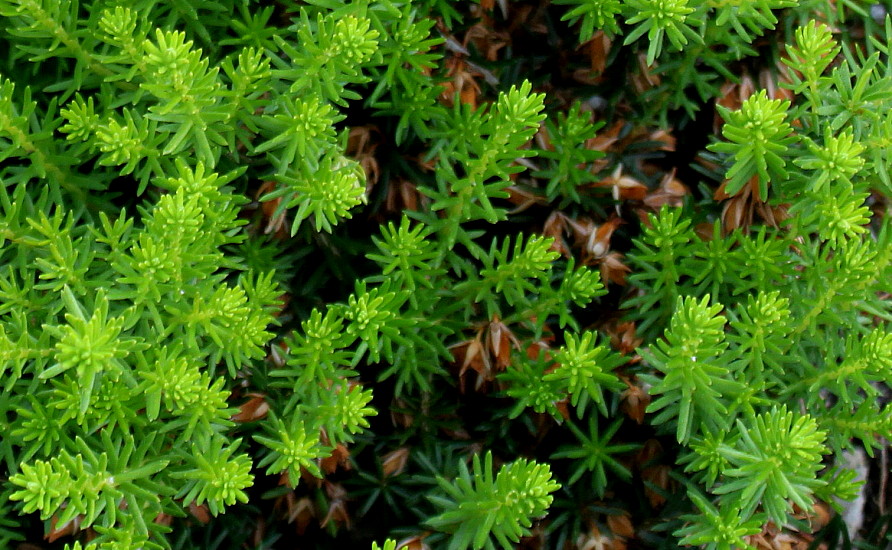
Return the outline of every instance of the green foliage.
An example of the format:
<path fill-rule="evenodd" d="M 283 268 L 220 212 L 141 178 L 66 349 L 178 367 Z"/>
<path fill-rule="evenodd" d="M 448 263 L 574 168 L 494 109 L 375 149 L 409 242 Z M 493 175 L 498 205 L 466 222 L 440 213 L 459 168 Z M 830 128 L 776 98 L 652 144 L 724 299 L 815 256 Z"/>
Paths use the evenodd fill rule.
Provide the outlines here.
<path fill-rule="evenodd" d="M 556 382 L 570 394 L 570 404 L 577 409 L 577 413 L 581 417 L 590 401 L 596 404 L 604 416 L 608 415 L 602 388 L 615 391 L 622 388 L 621 383 L 611 371 L 626 361 L 622 358 L 613 354 L 604 346 L 593 347 L 594 334 L 585 331 L 579 339 L 571 333 L 565 333 L 566 344 L 553 356 L 559 366 L 542 378 L 546 382 Z"/>
<path fill-rule="evenodd" d="M 635 308 L 642 320 L 639 325 L 639 331 L 645 332 L 656 323 L 663 325 L 668 321 L 665 307 L 667 303 L 675 303 L 681 295 L 678 286 L 681 277 L 679 271 L 683 258 L 694 256 L 690 243 L 696 238 L 688 219 L 682 219 L 680 210 L 663 209 L 660 216 L 648 219 L 651 223 L 644 228 L 642 239 L 635 241 L 636 251 L 629 259 L 640 270 L 630 276 L 630 283 L 650 290 L 626 302 L 627 307 Z"/>
<path fill-rule="evenodd" d="M 787 46 L 788 57 L 783 60 L 784 64 L 795 70 L 791 75 L 794 93 L 809 93 L 808 100 L 816 106 L 820 96 L 816 93 L 819 80 L 827 68 L 839 52 L 839 47 L 836 43 L 829 28 L 824 25 L 820 25 L 815 21 L 811 21 L 807 25 L 797 29 L 795 35 L 795 43 Z"/>
<path fill-rule="evenodd" d="M 508 384 L 508 388 L 505 393 L 517 402 L 510 413 L 511 418 L 517 417 L 527 408 L 531 408 L 537 413 L 548 413 L 555 418 L 561 418 L 561 413 L 558 404 L 566 395 L 561 380 L 554 378 L 546 382 L 544 378 L 549 365 L 541 352 L 538 357 L 525 360 L 521 359 L 515 367 L 501 374 L 498 378 Z"/>
<path fill-rule="evenodd" d="M 563 16 L 561 20 L 569 20 L 572 25 L 581 20 L 581 27 L 579 33 L 580 42 L 585 42 L 591 38 L 595 30 L 603 30 L 612 36 L 617 34 L 621 31 L 615 17 L 622 12 L 622 3 L 618 0 L 594 1 L 564 0 L 556 0 L 555 4 L 575 6 Z"/>
<path fill-rule="evenodd" d="M 885 185 L 869 159 L 870 137 L 849 111 L 872 85 L 874 106 L 884 101 L 883 87 L 872 77 L 880 57 L 849 58 L 825 76 L 838 47 L 826 27 L 812 23 L 796 32 L 786 63 L 798 72 L 790 86 L 803 100 L 795 107 L 760 93 L 745 101 L 738 112 L 718 107 L 726 121 L 723 132 L 730 141 L 710 148 L 731 155 L 725 191 L 734 196 L 756 181 L 752 199 L 789 204 L 789 216 L 776 228 L 763 227 L 748 236 L 738 231 L 723 236 L 717 226 L 710 240 L 696 236 L 679 212 L 666 209 L 651 218 L 630 259 L 637 266 L 650 266 L 629 278 L 648 289 L 627 302 L 647 329 L 671 318 L 663 337 L 641 353 L 658 374 L 642 374 L 656 398 L 647 410 L 658 413 L 652 421 L 670 428 L 685 448 L 680 461 L 710 493 L 691 489 L 690 496 L 699 510 L 677 534 L 685 543 L 717 548 L 743 547 L 742 536 L 755 533 L 765 519 L 779 525 L 789 521 L 793 504 L 809 510 L 815 497 L 826 498 L 828 482 L 838 494 L 856 491 L 852 479 L 822 472 L 822 454 L 840 453 L 859 438 L 870 452 L 888 432 L 887 414 L 877 408 L 878 387 L 888 382 L 889 366 L 881 357 L 887 349 L 889 304 L 881 298 L 889 285 L 888 216 L 872 216 L 867 203 L 868 191 Z M 804 408 L 796 413 L 777 404 L 799 402 Z M 793 116 L 800 122 L 795 128 L 788 122 Z"/>
<path fill-rule="evenodd" d="M 550 203 L 561 197 L 561 208 L 570 202 L 583 203 L 582 189 L 596 180 L 591 164 L 605 156 L 603 152 L 579 146 L 594 137 L 597 131 L 603 126 L 603 122 L 592 123 L 590 114 L 582 110 L 580 104 L 576 103 L 565 113 L 560 113 L 556 120 L 545 120 L 545 127 L 549 134 L 550 148 L 537 151 L 537 156 L 543 162 L 548 161 L 547 166 L 533 173 L 538 177 L 547 179 L 545 194 Z"/>
<path fill-rule="evenodd" d="M 628 25 L 637 25 L 626 37 L 623 44 L 628 44 L 635 41 L 646 33 L 649 44 L 647 52 L 647 61 L 648 65 L 652 64 L 662 51 L 664 37 L 668 38 L 675 50 L 680 50 L 687 44 L 689 39 L 698 42 L 702 39 L 690 25 L 700 23 L 694 19 L 689 17 L 696 10 L 689 6 L 687 0 L 675 0 L 655 2 L 648 0 L 630 0 L 627 4 L 628 13 L 635 14 L 625 20 Z"/>
<path fill-rule="evenodd" d="M 748 428 L 742 421 L 738 420 L 733 440 L 723 441 L 721 437 L 701 446 L 693 446 L 699 458 L 705 458 L 709 452 L 724 462 L 721 466 L 723 482 L 712 489 L 713 494 L 722 495 L 717 509 L 702 495 L 693 491 L 689 493 L 701 515 L 686 518 L 692 523 L 675 533 L 687 544 L 705 544 L 712 548 L 734 548 L 741 545 L 742 536 L 759 533 L 764 519 L 752 513 L 761 506 L 767 518 L 779 525 L 786 520 L 791 500 L 803 509 L 811 509 L 811 495 L 824 485 L 825 481 L 816 478 L 816 473 L 822 468 L 821 457 L 827 451 L 822 442 L 826 435 L 818 430 L 815 419 L 787 411 L 785 407 L 773 409 L 753 419 L 753 428 Z M 697 459 L 690 465 L 695 469 L 703 468 L 705 464 Z"/>
<path fill-rule="evenodd" d="M 528 534 L 532 519 L 543 515 L 552 501 L 551 493 L 559 489 L 560 485 L 552 480 L 549 467 L 522 459 L 502 467 L 493 476 L 493 457 L 488 452 L 482 465 L 478 454 L 474 455 L 472 472 L 462 461 L 458 477 L 453 483 L 441 478 L 438 483 L 446 495 L 430 497 L 436 506 L 444 511 L 426 522 L 432 527 L 453 534 L 447 548 L 461 550 L 470 547 L 477 549 L 495 549 L 491 536 L 504 548 L 509 549 L 524 535 Z"/>
<path fill-rule="evenodd" d="M 719 105 L 717 109 L 726 121 L 722 131 L 724 136 L 733 143 L 719 143 L 709 147 L 712 151 L 734 155 L 734 164 L 727 172 L 726 192 L 731 195 L 737 194 L 754 177 L 758 178 L 758 196 L 763 201 L 767 199 L 768 183 L 773 179 L 785 179 L 787 175 L 783 156 L 791 144 L 795 142 L 795 137 L 790 135 L 792 128 L 786 121 L 786 112 L 789 108 L 789 102 L 768 99 L 764 90 L 744 101 L 739 111 L 730 111 Z"/>
<path fill-rule="evenodd" d="M 609 445 L 610 441 L 622 424 L 622 420 L 617 420 L 611 425 L 603 436 L 599 435 L 597 419 L 592 416 L 589 420 L 589 435 L 585 434 L 570 422 L 568 426 L 578 440 L 578 446 L 568 446 L 553 454 L 551 458 L 565 458 L 574 459 L 579 462 L 567 483 L 572 484 L 579 480 L 586 471 L 593 472 L 594 488 L 599 497 L 603 497 L 608 484 L 607 469 L 620 478 L 626 480 L 631 478 L 631 471 L 610 455 L 618 455 L 635 450 L 640 446 L 633 444 Z"/>
<path fill-rule="evenodd" d="M 773 408 L 767 413 L 756 417 L 753 428 L 749 429 L 738 421 L 737 430 L 740 436 L 737 447 L 732 451 L 726 451 L 726 458 L 733 467 L 724 471 L 730 482 L 714 490 L 715 494 L 734 494 L 733 502 L 744 504 L 742 513 L 749 516 L 760 504 L 770 519 L 779 524 L 785 520 L 790 499 L 804 510 L 811 507 L 810 496 L 823 482 L 814 478 L 821 466 L 821 455 L 826 451 L 823 442 L 825 434 L 819 431 L 814 419 L 789 412 L 784 408 Z"/>
<path fill-rule="evenodd" d="M 383 549 L 375 542 L 372 543 L 372 550 L 396 550 L 396 541 L 392 540 L 393 539 L 388 539 L 385 543 Z"/>
<path fill-rule="evenodd" d="M 533 136 L 543 118 L 544 94 L 531 94 L 531 83 L 526 82 L 519 88 L 514 86 L 506 93 L 502 92 L 491 109 L 471 111 L 470 106 L 457 103 L 437 136 L 439 143 L 430 153 L 439 155 L 436 171 L 436 188 L 423 188 L 422 192 L 432 199 L 431 211 L 444 211 L 445 217 L 425 220 L 439 232 L 443 232 L 451 249 L 457 239 L 460 223 L 479 220 L 495 223 L 506 219 L 508 210 L 494 206 L 493 200 L 510 196 L 505 190 L 511 183 L 509 176 L 523 170 L 514 161 L 518 158 L 534 155 L 532 151 L 520 148 Z M 456 173 L 456 165 L 451 159 L 467 159 L 462 166 L 463 178 Z"/>
<path fill-rule="evenodd" d="M 762 529 L 762 523 L 761 518 L 754 518 L 747 520 L 741 517 L 739 508 L 727 507 L 718 509 L 701 495 L 690 491 L 689 495 L 697 507 L 699 513 L 683 518 L 690 522 L 686 527 L 675 532 L 676 536 L 682 537 L 679 543 L 689 545 L 699 545 L 710 550 L 732 550 L 739 549 L 752 550 L 752 546 L 742 543 L 743 537 L 760 533 Z"/>
<path fill-rule="evenodd" d="M 201 442 L 193 447 L 187 461 L 188 468 L 171 473 L 173 478 L 185 480 L 177 496 L 182 498 L 184 503 L 201 505 L 207 502 L 211 514 L 216 515 L 226 506 L 230 506 L 238 502 L 247 502 L 248 498 L 244 490 L 253 484 L 253 476 L 250 472 L 252 464 L 249 456 L 242 454 L 231 457 L 242 440 L 236 440 L 227 444 L 223 437 L 215 437 L 209 442 Z"/>
<path fill-rule="evenodd" d="M 634 51 L 641 51 L 647 66 L 664 80 L 637 98 L 642 110 L 650 116 L 657 115 L 665 126 L 667 110 L 682 108 L 692 116 L 702 104 L 720 93 L 720 80 L 736 81 L 738 77 L 728 70 L 729 64 L 756 54 L 755 42 L 778 25 L 776 10 L 795 7 L 800 3 L 795 0 L 761 0 L 753 2 L 698 1 L 678 0 L 667 1 L 633 0 L 622 2 L 615 0 L 556 0 L 556 4 L 567 7 L 561 18 L 573 25 L 579 24 L 579 42 L 586 43 L 600 31 L 610 39 L 625 34 L 622 44 Z M 625 69 L 634 72 L 642 71 L 642 67 L 631 67 Z"/>
<path fill-rule="evenodd" d="M 73 549 L 277 547 L 284 517 L 319 548 L 369 538 L 416 536 L 427 525 L 432 548 L 514 548 L 526 536 L 552 548 L 580 545 L 634 498 L 667 499 L 635 528 L 644 544 L 746 548 L 744 537 L 794 522 L 793 510 L 857 495 L 858 485 L 839 457 L 859 441 L 872 455 L 892 433 L 892 409 L 881 401 L 892 379 L 890 179 L 887 160 L 892 146 L 891 21 L 855 25 L 869 34 L 865 44 L 837 44 L 836 26 L 849 27 L 843 8 L 788 32 L 786 48 L 771 49 L 786 27 L 778 18 L 805 13 L 792 1 L 558 0 L 518 26 L 519 4 L 500 3 L 495 14 L 478 3 L 314 0 L 261 7 L 240 0 L 155 2 L 0 0 L 0 184 L 0 547 L 40 531 Z M 709 200 L 711 180 L 685 200 L 654 189 L 661 171 L 653 149 L 672 149 L 649 124 L 685 124 L 745 67 L 762 63 L 782 68 L 781 91 L 759 90 L 734 109 L 718 105 L 724 140 L 709 145 L 705 170 L 732 200 L 722 216 Z M 480 30 L 554 32 L 553 19 L 580 26 L 579 42 L 608 39 L 614 49 L 586 62 L 629 77 L 619 91 L 594 75 L 585 91 L 542 84 L 538 44 L 519 62 L 517 42 L 482 54 Z M 663 467 L 685 488 L 658 486 Z M 735 219 L 733 207 L 753 210 Z"/>
<path fill-rule="evenodd" d="M 162 460 L 153 460 L 149 454 L 154 442 L 151 438 L 136 446 L 132 437 L 114 442 L 106 431 L 102 433 L 101 444 L 103 452 L 97 453 L 81 438 L 76 439 L 77 454 L 73 455 L 65 451 L 47 461 L 37 460 L 30 464 L 23 464 L 21 472 L 11 477 L 9 481 L 20 489 L 9 496 L 10 500 L 23 502 L 23 510 L 27 512 L 38 511 L 44 520 L 64 509 L 57 519 L 63 525 L 81 514 L 83 524 L 112 525 L 122 515 L 136 528 L 137 533 L 145 537 L 151 531 L 164 532 L 159 525 L 145 521 L 147 513 L 153 515 L 163 512 L 160 495 L 171 496 L 168 489 L 154 481 L 152 477 L 164 469 L 169 464 Z M 118 502 L 127 502 L 127 507 L 121 511 Z"/>
<path fill-rule="evenodd" d="M 650 375 L 643 375 L 643 379 L 652 384 L 651 395 L 659 396 L 648 408 L 648 412 L 661 412 L 654 419 L 654 424 L 662 424 L 672 420 L 676 426 L 676 437 L 679 443 L 686 443 L 697 426 L 704 423 L 703 431 L 723 430 L 728 427 L 728 403 L 736 397 L 743 389 L 739 383 L 728 378 L 728 371 L 718 359 L 726 349 L 723 328 L 727 319 L 717 314 L 723 307 L 719 304 L 708 306 L 709 296 L 705 296 L 701 301 L 690 298 L 684 301 L 680 298 L 664 340 L 657 341 L 657 349 L 645 358 L 664 376 L 660 378 Z"/>

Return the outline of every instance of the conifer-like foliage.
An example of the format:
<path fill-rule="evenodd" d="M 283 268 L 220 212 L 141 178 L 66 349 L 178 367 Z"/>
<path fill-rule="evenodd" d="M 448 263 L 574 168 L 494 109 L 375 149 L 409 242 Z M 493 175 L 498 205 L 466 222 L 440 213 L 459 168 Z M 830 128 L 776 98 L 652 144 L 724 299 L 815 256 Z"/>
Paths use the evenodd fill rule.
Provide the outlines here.
<path fill-rule="evenodd" d="M 763 92 L 745 101 L 738 111 L 720 110 L 726 119 L 722 135 L 734 143 L 719 142 L 710 149 L 730 155 L 724 191 L 732 195 L 747 195 L 760 202 L 791 205 L 776 229 L 762 230 L 755 237 L 736 231 L 722 238 L 731 246 L 719 248 L 695 234 L 685 220 L 666 208 L 653 218 L 632 255 L 633 261 L 682 266 L 668 275 L 659 269 L 633 277 L 664 299 L 636 297 L 631 303 L 647 308 L 635 314 L 652 324 L 670 315 L 667 299 L 675 298 L 669 329 L 644 356 L 660 373 L 641 377 L 651 383 L 655 399 L 647 409 L 658 413 L 653 422 L 671 426 L 679 442 L 691 448 L 682 458 L 717 498 L 718 510 L 698 493 L 691 494 L 702 515 L 690 517 L 694 523 L 678 531 L 687 543 L 726 547 L 766 518 L 779 525 L 789 521 L 792 503 L 803 509 L 811 507 L 812 497 L 831 480 L 820 475 L 823 453 L 847 450 L 858 439 L 871 454 L 889 432 L 888 411 L 876 398 L 892 374 L 878 354 L 890 336 L 885 324 L 889 317 L 889 217 L 872 217 L 865 198 L 885 187 L 874 163 L 863 157 L 871 139 L 844 115 L 852 105 L 840 106 L 841 90 L 869 87 L 885 46 L 870 57 L 850 55 L 827 75 L 827 57 L 840 48 L 826 28 L 813 22 L 796 32 L 796 41 L 788 46 L 785 62 L 798 75 L 786 87 L 807 95 L 807 101 L 791 113 L 790 103 L 768 99 Z M 799 403 L 798 411 L 777 408 L 777 403 Z M 802 170 L 788 172 L 784 167 L 788 159 Z M 788 115 L 798 121 L 795 130 L 787 121 Z M 735 262 L 745 265 L 743 269 L 728 269 Z"/>
<path fill-rule="evenodd" d="M 743 3 L 682 0 L 483 2 L 360 0 L 203 1 L 0 0 L 0 217 L 0 548 L 43 537 L 52 548 L 122 549 L 330 547 L 415 548 L 590 548 L 637 538 L 644 546 L 742 548 L 785 527 L 804 532 L 802 515 L 858 493 L 852 473 L 841 468 L 843 452 L 862 445 L 872 456 L 892 434 L 892 415 L 884 400 L 892 380 L 890 179 L 887 158 L 892 141 L 891 20 L 856 24 L 865 41 L 852 45 L 832 29 L 853 27 L 844 12 L 784 0 Z M 675 147 L 672 124 L 687 125 L 716 98 L 717 130 L 710 143 L 694 144 L 700 172 L 678 173 L 652 161 Z M 588 48 L 587 66 L 568 77 L 538 53 L 552 39 L 514 40 L 514 32 L 558 36 L 557 29 Z M 768 58 L 774 71 L 757 92 L 737 71 Z M 602 77 L 607 70 L 630 75 L 622 91 Z"/>
<path fill-rule="evenodd" d="M 427 521 L 432 527 L 454 533 L 447 548 L 462 550 L 468 547 L 494 549 L 495 545 L 487 538 L 491 535 L 503 548 L 519 541 L 521 535 L 528 534 L 531 518 L 541 516 L 547 509 L 553 499 L 549 494 L 560 487 L 552 479 L 548 465 L 541 465 L 522 460 L 505 466 L 493 477 L 492 454 L 487 452 L 484 465 L 480 464 L 479 455 L 474 455 L 473 470 L 469 472 L 463 462 L 460 466 L 460 475 L 454 482 L 441 479 L 441 486 L 446 496 L 432 496 L 433 503 L 445 511 Z"/>

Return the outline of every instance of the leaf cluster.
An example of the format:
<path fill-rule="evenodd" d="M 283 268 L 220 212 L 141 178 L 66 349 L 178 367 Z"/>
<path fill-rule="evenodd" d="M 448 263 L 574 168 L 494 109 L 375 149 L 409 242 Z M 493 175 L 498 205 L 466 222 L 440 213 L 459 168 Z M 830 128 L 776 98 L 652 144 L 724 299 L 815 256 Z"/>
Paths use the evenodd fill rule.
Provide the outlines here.
<path fill-rule="evenodd" d="M 776 62 L 782 84 L 715 107 L 725 125 L 703 158 L 721 189 L 700 188 L 727 202 L 721 215 L 710 200 L 686 199 L 651 160 L 661 132 L 607 119 L 592 96 L 521 78 L 487 33 L 523 11 L 506 3 L 468 7 L 445 1 L 283 1 L 262 8 L 248 2 L 140 1 L 128 6 L 96 1 L 0 0 L 0 131 L 0 476 L 0 547 L 43 522 L 48 539 L 65 537 L 71 548 L 185 548 L 272 544 L 288 530 L 322 546 L 375 536 L 390 550 L 428 544 L 452 548 L 597 547 L 605 536 L 721 548 L 744 547 L 768 525 L 795 524 L 799 512 L 857 494 L 858 486 L 841 455 L 860 443 L 872 455 L 892 433 L 892 412 L 882 401 L 891 380 L 889 174 L 890 20 L 859 50 L 836 40 L 831 22 L 796 25 Z M 668 121 L 678 107 L 689 115 L 737 77 L 736 67 L 782 32 L 779 16 L 807 13 L 792 1 L 560 0 L 531 14 L 557 10 L 604 59 L 590 59 L 591 66 L 630 62 L 635 105 L 618 91 L 611 112 L 638 112 L 637 124 Z M 633 529 L 630 510 L 648 517 Z M 228 512 L 245 522 L 214 519 Z"/>

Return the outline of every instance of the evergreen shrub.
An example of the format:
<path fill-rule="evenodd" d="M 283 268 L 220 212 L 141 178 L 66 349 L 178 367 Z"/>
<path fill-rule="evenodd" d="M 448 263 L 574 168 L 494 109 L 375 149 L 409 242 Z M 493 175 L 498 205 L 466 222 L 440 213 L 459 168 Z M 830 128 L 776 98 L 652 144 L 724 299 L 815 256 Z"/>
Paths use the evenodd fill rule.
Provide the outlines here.
<path fill-rule="evenodd" d="M 846 544 L 850 535 L 834 511 L 865 490 L 845 456 L 856 447 L 878 457 L 892 433 L 892 411 L 886 400 L 892 375 L 892 229 L 890 223 L 892 132 L 892 22 L 878 5 L 852 0 L 553 0 L 414 0 L 216 0 L 0 0 L 0 547 L 88 549 L 382 548 L 773 548 L 780 544 Z M 882 544 L 883 502 L 868 513 L 864 544 Z"/>

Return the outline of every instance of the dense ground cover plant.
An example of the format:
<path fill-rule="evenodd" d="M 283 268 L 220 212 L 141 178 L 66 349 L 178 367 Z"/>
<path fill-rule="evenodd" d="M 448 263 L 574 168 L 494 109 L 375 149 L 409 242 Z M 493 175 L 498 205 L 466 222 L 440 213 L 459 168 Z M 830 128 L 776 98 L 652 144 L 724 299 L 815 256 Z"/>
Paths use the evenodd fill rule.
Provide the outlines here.
<path fill-rule="evenodd" d="M 861 490 L 843 455 L 856 446 L 880 455 L 892 428 L 885 396 L 891 374 L 889 178 L 892 25 L 863 3 L 582 1 L 461 3 L 445 1 L 155 2 L 0 0 L 0 181 L 0 383 L 2 479 L 0 545 L 24 541 L 68 548 L 214 548 L 354 545 L 414 548 L 770 547 L 781 542 L 804 545 L 840 526 L 820 515 Z M 889 523 L 880 501 L 871 520 Z"/>

